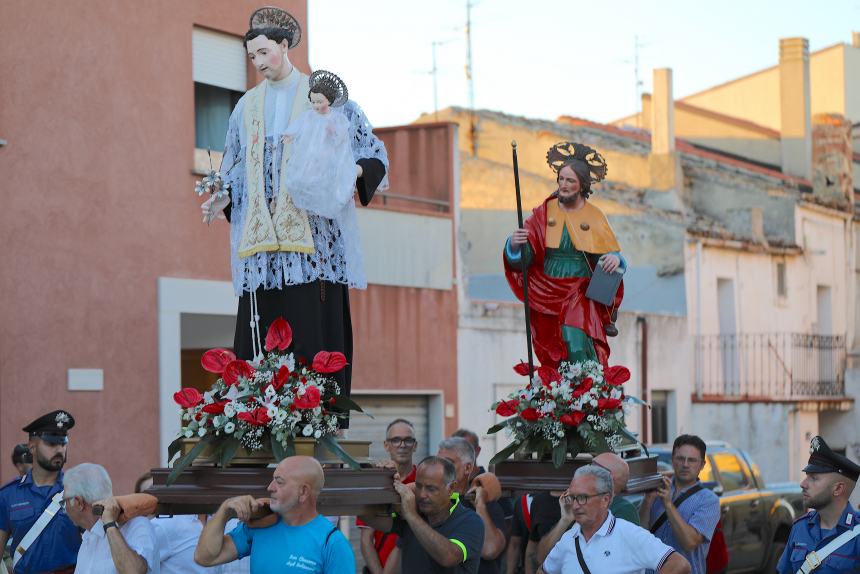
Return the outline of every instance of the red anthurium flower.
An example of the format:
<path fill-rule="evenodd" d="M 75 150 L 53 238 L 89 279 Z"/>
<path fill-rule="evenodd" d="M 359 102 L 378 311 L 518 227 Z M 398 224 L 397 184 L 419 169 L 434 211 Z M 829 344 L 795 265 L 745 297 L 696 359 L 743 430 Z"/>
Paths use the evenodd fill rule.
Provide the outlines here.
<path fill-rule="evenodd" d="M 321 397 L 321 393 L 318 387 L 312 385 L 307 387 L 303 395 L 298 395 L 296 396 L 293 404 L 300 409 L 311 409 L 317 407 L 320 403 Z"/>
<path fill-rule="evenodd" d="M 598 410 L 609 410 L 617 408 L 621 406 L 621 402 L 619 399 L 611 398 L 602 398 L 598 400 Z"/>
<path fill-rule="evenodd" d="M 615 386 L 621 385 L 630 379 L 631 375 L 629 369 L 623 366 L 615 366 L 607 368 L 604 374 L 604 378 L 608 384 Z"/>
<path fill-rule="evenodd" d="M 518 374 L 522 376 L 529 376 L 530 372 L 529 365 L 524 362 L 520 362 L 512 368 Z M 536 369 L 532 366 L 532 373 Z"/>
<path fill-rule="evenodd" d="M 288 322 L 280 316 L 272 322 L 268 330 L 265 341 L 265 350 L 270 352 L 277 348 L 280 351 L 285 351 L 290 345 L 292 341 L 292 330 Z"/>
<path fill-rule="evenodd" d="M 283 365 L 275 374 L 273 378 L 272 385 L 275 391 L 280 390 L 288 381 L 291 373 L 286 365 Z"/>
<path fill-rule="evenodd" d="M 211 414 L 219 415 L 223 413 L 226 405 L 229 401 L 225 400 L 208 404 L 203 407 L 201 411 Z"/>
<path fill-rule="evenodd" d="M 174 394 L 174 401 L 183 408 L 191 408 L 197 406 L 204 400 L 202 395 L 196 388 L 184 388 Z"/>
<path fill-rule="evenodd" d="M 222 374 L 227 364 L 228 364 L 236 359 L 236 355 L 230 350 L 218 348 L 220 349 L 211 349 L 205 352 L 201 358 L 201 364 L 204 369 L 209 372 L 218 374 Z"/>
<path fill-rule="evenodd" d="M 338 372 L 346 366 L 347 362 L 343 353 L 337 352 L 320 351 L 315 356 L 313 360 L 312 367 L 313 370 L 320 373 L 327 374 Z"/>
<path fill-rule="evenodd" d="M 573 427 L 577 426 L 585 419 L 586 415 L 583 411 L 574 411 L 570 413 L 565 414 L 560 417 L 560 422 L 565 425 Z"/>
<path fill-rule="evenodd" d="M 593 384 L 593 380 L 589 377 L 580 383 L 577 387 L 572 393 L 572 398 L 577 398 L 583 395 L 588 392 L 592 388 Z"/>
<path fill-rule="evenodd" d="M 534 407 L 530 407 L 524 410 L 519 414 L 524 420 L 532 422 L 536 421 L 541 418 L 539 413 Z"/>
<path fill-rule="evenodd" d="M 501 416 L 510 416 L 516 414 L 519 401 L 514 399 L 513 400 L 505 401 L 504 400 L 500 401 L 496 409 L 496 413 Z"/>
<path fill-rule="evenodd" d="M 225 368 L 222 376 L 226 385 L 237 385 L 240 378 L 244 378 L 249 379 L 254 374 L 255 370 L 247 361 L 241 360 L 233 360 Z"/>
<path fill-rule="evenodd" d="M 537 369 L 538 370 L 538 374 L 541 379 L 544 386 L 548 388 L 550 387 L 551 382 L 556 382 L 561 381 L 561 375 L 556 369 L 551 367 L 542 366 Z"/>
<path fill-rule="evenodd" d="M 265 407 L 259 407 L 251 411 L 238 413 L 237 417 L 253 426 L 263 426 L 269 423 L 271 420 Z"/>

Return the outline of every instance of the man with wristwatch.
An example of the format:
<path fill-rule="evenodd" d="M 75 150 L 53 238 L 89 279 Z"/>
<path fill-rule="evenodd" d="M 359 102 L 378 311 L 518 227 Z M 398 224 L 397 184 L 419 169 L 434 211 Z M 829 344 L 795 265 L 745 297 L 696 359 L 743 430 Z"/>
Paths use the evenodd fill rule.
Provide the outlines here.
<path fill-rule="evenodd" d="M 83 463 L 66 472 L 63 505 L 67 514 L 77 526 L 84 530 L 83 539 L 78 556 L 76 573 L 93 574 L 144 574 L 149 572 L 160 573 L 160 558 L 154 530 L 149 520 L 144 517 L 135 517 L 120 525 L 116 522 L 121 510 L 113 495 L 111 479 L 103 466 L 90 463 Z M 97 504 L 103 507 L 101 516 L 94 514 L 93 507 Z"/>

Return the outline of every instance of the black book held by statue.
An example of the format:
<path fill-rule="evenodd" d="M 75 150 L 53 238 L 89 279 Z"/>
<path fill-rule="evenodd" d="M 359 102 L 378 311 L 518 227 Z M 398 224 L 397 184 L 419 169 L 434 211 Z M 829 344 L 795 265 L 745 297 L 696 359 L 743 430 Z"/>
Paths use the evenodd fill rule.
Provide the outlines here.
<path fill-rule="evenodd" d="M 622 280 L 623 274 L 617 271 L 612 273 L 605 272 L 600 265 L 595 265 L 591 279 L 586 293 L 586 297 L 607 306 L 611 306 L 615 298 L 618 289 Z"/>

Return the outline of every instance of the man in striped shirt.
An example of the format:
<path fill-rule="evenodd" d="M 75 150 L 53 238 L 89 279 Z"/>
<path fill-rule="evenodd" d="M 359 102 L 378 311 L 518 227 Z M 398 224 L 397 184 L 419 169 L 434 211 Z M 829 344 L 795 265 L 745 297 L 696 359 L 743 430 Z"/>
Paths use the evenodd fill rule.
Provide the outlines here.
<path fill-rule="evenodd" d="M 681 435 L 675 440 L 672 451 L 673 479 L 664 478 L 663 486 L 646 494 L 640 509 L 640 523 L 660 539 L 683 555 L 691 564 L 693 574 L 707 574 L 706 560 L 712 537 L 720 516 L 719 498 L 711 491 L 701 485 L 698 477 L 705 465 L 706 445 L 702 439 L 694 435 Z"/>
<path fill-rule="evenodd" d="M 627 521 L 616 519 L 609 508 L 613 495 L 613 483 L 611 475 L 606 469 L 593 465 L 588 465 L 578 468 L 568 489 L 562 496 L 570 499 L 576 522 L 574 526 L 563 535 L 544 561 L 540 571 L 546 574 L 584 574 L 610 572 L 620 574 L 631 574 L 651 570 L 664 574 L 686 574 L 690 572 L 690 564 L 672 548 L 663 543 L 644 529 Z"/>

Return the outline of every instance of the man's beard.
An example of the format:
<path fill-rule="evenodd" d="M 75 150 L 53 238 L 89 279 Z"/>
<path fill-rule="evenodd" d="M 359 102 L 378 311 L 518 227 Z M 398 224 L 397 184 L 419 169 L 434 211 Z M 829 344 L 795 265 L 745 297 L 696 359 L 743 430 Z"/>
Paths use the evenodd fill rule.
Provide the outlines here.
<path fill-rule="evenodd" d="M 49 472 L 55 472 L 60 470 L 63 468 L 65 461 L 65 456 L 61 455 L 57 455 L 50 459 L 46 459 L 37 453 L 36 460 L 37 464 L 43 469 Z"/>
<path fill-rule="evenodd" d="M 283 515 L 289 512 L 295 508 L 299 503 L 298 496 L 292 500 L 285 503 L 281 503 L 272 499 L 269 506 L 272 511 L 278 514 Z"/>

